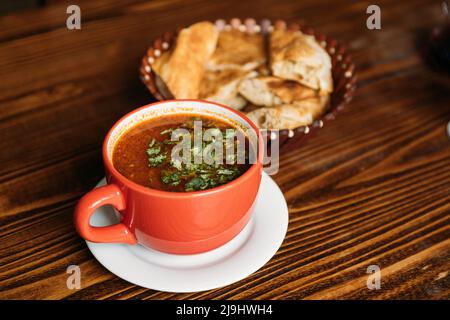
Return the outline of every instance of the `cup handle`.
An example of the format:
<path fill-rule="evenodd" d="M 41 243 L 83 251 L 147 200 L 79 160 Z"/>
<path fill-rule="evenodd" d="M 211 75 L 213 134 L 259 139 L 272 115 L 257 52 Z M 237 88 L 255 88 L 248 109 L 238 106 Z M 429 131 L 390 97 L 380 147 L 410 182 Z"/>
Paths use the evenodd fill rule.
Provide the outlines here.
<path fill-rule="evenodd" d="M 108 184 L 108 185 L 96 188 L 83 196 L 79 201 L 75 209 L 74 218 L 75 225 L 78 233 L 85 239 L 92 242 L 97 242 L 104 243 L 115 242 L 131 244 L 136 244 L 137 242 L 136 238 L 130 230 L 125 224 L 121 223 L 109 226 L 99 227 L 90 226 L 90 218 L 94 211 L 100 207 L 107 204 L 112 205 L 115 209 L 120 210 L 125 209 L 125 199 L 119 187 L 114 184 Z"/>

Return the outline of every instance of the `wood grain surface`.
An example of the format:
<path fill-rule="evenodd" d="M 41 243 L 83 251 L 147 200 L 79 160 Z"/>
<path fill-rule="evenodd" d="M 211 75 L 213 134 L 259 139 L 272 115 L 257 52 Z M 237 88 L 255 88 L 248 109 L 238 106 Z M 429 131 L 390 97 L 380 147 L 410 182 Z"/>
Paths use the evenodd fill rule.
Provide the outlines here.
<path fill-rule="evenodd" d="M 378 1 L 382 12 L 382 30 L 370 31 L 366 27 L 368 1 L 327 0 L 277 1 L 214 1 L 206 0 L 130 1 L 103 1 L 77 1 L 82 11 L 82 30 L 68 31 L 65 26 L 67 4 L 63 3 L 37 10 L 0 17 L 0 299 L 449 299 L 450 293 L 450 141 L 446 133 L 446 125 L 450 120 L 450 87 L 447 75 L 434 73 L 423 63 L 419 54 L 421 35 L 443 21 L 438 1 L 417 0 L 403 1 Z M 215 19 L 223 17 L 281 18 L 302 21 L 322 32 L 350 45 L 356 65 L 359 80 L 354 99 L 340 115 L 299 148 L 282 155 L 279 172 L 274 178 L 283 191 L 289 206 L 290 222 L 286 239 L 275 257 L 257 272 L 242 281 L 220 289 L 190 294 L 174 294 L 155 291 L 133 285 L 111 274 L 96 261 L 74 229 L 71 216 L 77 200 L 103 177 L 100 146 L 107 129 L 122 115 L 153 100 L 137 77 L 140 59 L 151 40 L 165 31 L 203 19 Z M 66 285 L 68 265 L 80 265 L 82 275 L 81 290 L 69 290 Z M 366 285 L 368 265 L 379 264 L 382 274 L 380 290 L 369 290 Z"/>

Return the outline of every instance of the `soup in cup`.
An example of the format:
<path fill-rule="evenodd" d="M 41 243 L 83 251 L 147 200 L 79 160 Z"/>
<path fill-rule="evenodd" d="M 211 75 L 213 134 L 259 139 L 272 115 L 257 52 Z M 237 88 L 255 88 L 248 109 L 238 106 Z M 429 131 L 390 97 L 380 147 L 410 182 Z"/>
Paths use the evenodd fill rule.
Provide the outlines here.
<path fill-rule="evenodd" d="M 209 251 L 230 241 L 244 228 L 250 219 L 260 184 L 262 171 L 263 141 L 257 127 L 240 112 L 215 103 L 197 100 L 170 100 L 144 106 L 124 116 L 108 132 L 103 145 L 103 159 L 106 173 L 107 185 L 94 189 L 81 198 L 76 207 L 74 217 L 76 229 L 84 239 L 94 242 L 115 242 L 131 244 L 140 244 L 153 249 L 173 254 L 191 254 Z M 89 220 L 95 210 L 104 205 L 112 205 L 120 215 L 121 220 L 118 224 L 102 227 L 91 226 Z"/>

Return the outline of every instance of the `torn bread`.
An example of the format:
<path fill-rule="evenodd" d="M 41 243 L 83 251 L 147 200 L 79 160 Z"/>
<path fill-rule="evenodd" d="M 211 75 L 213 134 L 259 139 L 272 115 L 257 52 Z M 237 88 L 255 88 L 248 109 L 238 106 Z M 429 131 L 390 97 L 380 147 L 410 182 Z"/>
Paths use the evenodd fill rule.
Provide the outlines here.
<path fill-rule="evenodd" d="M 155 84 L 158 89 L 158 91 L 162 94 L 164 98 L 169 99 L 173 99 L 174 97 L 172 93 L 170 91 L 165 83 L 160 76 L 162 68 L 166 65 L 170 58 L 172 51 L 165 51 L 167 52 L 163 52 L 159 58 L 155 60 L 155 61 L 152 65 L 152 69 L 154 70 L 155 80 Z"/>
<path fill-rule="evenodd" d="M 297 81 L 309 87 L 325 93 L 329 93 L 333 91 L 333 86 L 331 69 L 332 65 L 330 56 L 317 42 L 313 36 L 305 35 L 299 31 L 285 30 L 277 27 L 271 34 L 270 39 L 270 53 L 271 67 L 273 75 L 283 78 Z"/>
<path fill-rule="evenodd" d="M 277 77 L 268 76 L 266 77 L 259 77 L 242 80 L 239 85 L 239 93 L 252 103 L 256 105 L 272 107 L 273 106 L 285 104 L 291 104 L 296 101 L 316 97 L 318 92 L 293 80 L 282 79 Z"/>
<path fill-rule="evenodd" d="M 324 112 L 328 102 L 328 96 L 322 96 L 299 101 L 293 104 L 289 104 L 272 107 L 264 107 L 248 112 L 246 116 L 261 129 L 293 129 L 297 127 L 310 124 L 319 116 Z"/>
<path fill-rule="evenodd" d="M 267 76 L 271 75 L 271 73 L 270 69 L 266 63 L 263 64 L 259 66 L 255 69 L 254 69 L 258 74 L 260 76 Z"/>
<path fill-rule="evenodd" d="M 242 112 L 246 114 L 250 112 L 261 108 L 261 106 L 257 106 L 257 105 L 251 103 L 247 103 L 244 108 L 240 110 Z"/>
<path fill-rule="evenodd" d="M 234 29 L 222 31 L 219 34 L 216 50 L 206 65 L 206 69 L 213 71 L 231 69 L 237 69 L 245 71 L 250 71 L 264 64 L 266 60 L 265 56 L 264 41 L 263 36 L 259 33 L 252 33 L 244 32 Z"/>
<path fill-rule="evenodd" d="M 188 98 L 195 99 L 199 97 L 200 86 L 204 72 L 204 65 L 214 52 L 217 43 L 218 35 L 218 31 L 212 23 L 208 22 L 199 22 L 181 30 L 177 38 L 176 45 L 169 57 L 166 57 L 166 61 L 160 58 L 155 61 L 154 69 L 157 74 L 163 81 L 173 96 L 178 99 Z"/>
<path fill-rule="evenodd" d="M 258 74 L 254 71 L 249 72 L 230 69 L 232 70 L 210 71 L 206 71 L 203 78 L 199 94 L 199 98 L 223 104 L 238 110 L 243 108 L 247 102 L 238 92 L 238 84 L 243 79 L 253 77 Z"/>

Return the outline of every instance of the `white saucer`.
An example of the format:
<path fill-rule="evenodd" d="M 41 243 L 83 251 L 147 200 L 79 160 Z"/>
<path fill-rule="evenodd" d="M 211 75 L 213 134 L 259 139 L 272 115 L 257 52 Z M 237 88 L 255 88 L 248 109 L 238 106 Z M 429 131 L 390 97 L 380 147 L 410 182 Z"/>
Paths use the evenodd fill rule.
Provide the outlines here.
<path fill-rule="evenodd" d="M 271 259 L 283 242 L 288 227 L 288 211 L 286 202 L 281 191 L 273 180 L 267 174 L 263 173 L 262 179 L 253 217 L 240 234 L 226 244 L 209 252 L 192 255 L 177 255 L 164 253 L 146 248 L 140 245 L 132 245 L 112 243 L 110 244 L 87 242 L 89 248 L 97 260 L 106 268 L 117 276 L 134 284 L 151 289 L 170 292 L 194 292 L 208 290 L 228 285 L 243 279 L 261 268 Z M 113 224 L 118 221 L 114 210 L 108 205 L 97 210 L 91 218 L 91 224 L 95 226 L 103 226 Z M 97 186 L 105 185 L 104 178 Z"/>

